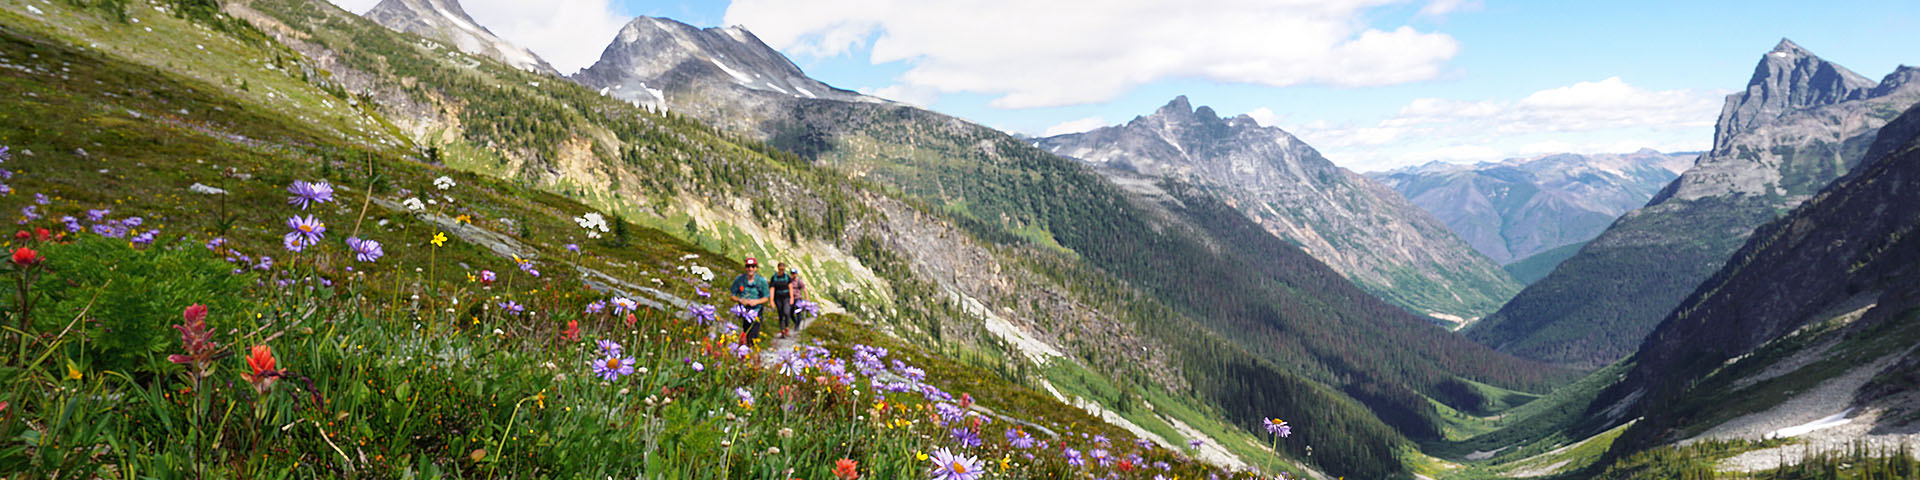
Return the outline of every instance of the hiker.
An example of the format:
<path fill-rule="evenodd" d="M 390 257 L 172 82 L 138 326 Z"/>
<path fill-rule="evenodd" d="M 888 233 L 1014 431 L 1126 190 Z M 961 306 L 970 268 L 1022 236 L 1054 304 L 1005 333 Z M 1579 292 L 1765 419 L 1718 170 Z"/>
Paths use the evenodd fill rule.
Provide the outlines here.
<path fill-rule="evenodd" d="M 789 269 L 784 262 L 776 263 L 775 275 L 770 279 L 773 300 L 780 324 L 779 338 L 787 338 L 790 334 L 791 329 L 799 326 L 799 322 L 795 316 L 794 299 L 794 291 L 798 288 L 804 288 L 804 284 L 799 282 L 797 276 L 797 269 Z"/>
<path fill-rule="evenodd" d="M 750 257 L 745 260 L 743 273 L 735 278 L 730 289 L 732 300 L 742 307 L 751 309 L 757 314 L 763 314 L 765 305 L 771 301 L 767 278 L 758 275 L 758 264 L 756 259 Z M 748 321 L 743 318 L 741 344 L 751 345 L 759 340 L 761 321 Z"/>

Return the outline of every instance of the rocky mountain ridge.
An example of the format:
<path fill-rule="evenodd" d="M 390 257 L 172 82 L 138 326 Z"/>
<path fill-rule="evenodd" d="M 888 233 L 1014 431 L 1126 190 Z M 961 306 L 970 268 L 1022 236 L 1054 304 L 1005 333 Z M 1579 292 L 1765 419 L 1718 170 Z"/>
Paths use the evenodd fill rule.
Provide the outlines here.
<path fill-rule="evenodd" d="M 1488 258 L 1476 253 L 1435 218 L 1380 183 L 1337 166 L 1306 143 L 1279 128 L 1262 126 L 1246 115 L 1222 119 L 1208 106 L 1194 107 L 1181 95 L 1149 115 L 1137 117 L 1125 124 L 1037 139 L 1036 144 L 1051 153 L 1108 169 L 1129 171 L 1152 177 L 1170 177 L 1193 183 L 1226 200 L 1274 235 L 1296 245 L 1370 291 L 1414 311 L 1445 318 L 1472 319 L 1488 313 L 1519 287 Z"/>
<path fill-rule="evenodd" d="M 1500 263 L 1509 264 L 1555 248 L 1591 240 L 1623 213 L 1640 207 L 1691 165 L 1698 153 L 1666 153 L 1646 150 L 1625 154 L 1552 154 L 1467 165 L 1437 162 L 1366 175 L 1389 186 L 1435 216 L 1477 250 Z"/>
<path fill-rule="evenodd" d="M 449 43 L 464 52 L 491 58 L 519 69 L 558 76 L 559 72 L 527 48 L 505 41 L 474 21 L 465 11 L 457 0 L 383 0 L 362 16 L 391 29 Z"/>
<path fill-rule="evenodd" d="M 1715 147 L 1655 196 L 1646 207 L 1628 213 L 1545 278 L 1528 287 L 1489 318 L 1466 331 L 1470 337 L 1497 349 L 1534 359 L 1591 367 L 1608 364 L 1631 353 L 1660 320 L 1723 264 L 1757 227 L 1788 211 L 1855 167 L 1868 150 L 1880 127 L 1920 100 L 1920 86 L 1910 68 L 1900 68 L 1877 85 L 1863 86 L 1838 68 L 1786 40 L 1762 57 L 1748 91 L 1729 95 Z"/>

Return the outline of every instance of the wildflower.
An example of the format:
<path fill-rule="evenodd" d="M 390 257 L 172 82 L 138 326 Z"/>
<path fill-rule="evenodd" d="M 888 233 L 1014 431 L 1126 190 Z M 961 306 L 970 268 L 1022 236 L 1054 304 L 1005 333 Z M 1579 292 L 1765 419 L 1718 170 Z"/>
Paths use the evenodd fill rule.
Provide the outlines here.
<path fill-rule="evenodd" d="M 279 374 L 275 369 L 275 359 L 269 346 L 257 345 L 250 348 L 250 353 L 246 358 L 246 362 L 252 373 L 242 373 L 243 378 L 251 384 L 260 393 L 264 395 L 272 386 Z"/>
<path fill-rule="evenodd" d="M 83 230 L 83 228 L 75 217 L 69 216 L 63 216 L 60 220 L 64 225 L 68 233 L 77 233 Z"/>
<path fill-rule="evenodd" d="M 606 303 L 602 300 L 597 300 L 586 305 L 586 313 L 590 315 L 599 313 L 604 310 Z"/>
<path fill-rule="evenodd" d="M 68 373 L 67 378 L 71 380 L 80 380 L 84 378 L 83 372 L 70 359 L 67 364 Z"/>
<path fill-rule="evenodd" d="M 701 325 L 706 325 L 716 319 L 716 308 L 710 305 L 698 304 L 690 304 L 688 308 L 687 314 L 689 318 L 694 320 Z"/>
<path fill-rule="evenodd" d="M 355 258 L 361 262 L 373 262 L 383 256 L 384 252 L 380 243 L 374 240 L 365 240 L 357 238 L 348 238 L 347 243 L 355 254 Z"/>
<path fill-rule="evenodd" d="M 10 159 L 11 155 L 10 152 L 10 148 L 6 146 L 0 146 L 0 163 Z"/>
<path fill-rule="evenodd" d="M 21 212 L 23 219 L 19 222 L 23 224 L 43 218 L 38 211 L 38 205 L 27 205 L 21 208 Z"/>
<path fill-rule="evenodd" d="M 633 374 L 636 361 L 633 357 L 622 357 L 617 352 L 613 354 L 598 360 L 593 363 L 594 374 L 608 381 L 615 381 L 621 376 Z"/>
<path fill-rule="evenodd" d="M 743 387 L 738 387 L 734 392 L 740 405 L 744 408 L 752 408 L 754 401 L 754 397 L 751 391 Z"/>
<path fill-rule="evenodd" d="M 274 263 L 273 259 L 269 256 L 262 255 L 259 260 L 253 267 L 254 269 L 260 271 L 265 271 L 271 269 Z"/>
<path fill-rule="evenodd" d="M 511 300 L 500 302 L 498 305 L 501 309 L 509 313 L 516 314 L 522 313 L 525 311 L 525 307 Z"/>
<path fill-rule="evenodd" d="M 444 232 L 436 232 L 430 241 L 431 244 L 435 247 L 439 247 L 443 246 L 447 239 Z"/>
<path fill-rule="evenodd" d="M 955 454 L 943 448 L 934 452 L 931 459 L 935 465 L 931 479 L 936 480 L 974 480 L 982 477 L 986 473 L 981 468 L 979 460 L 973 457 L 962 454 Z"/>
<path fill-rule="evenodd" d="M 633 300 L 623 297 L 616 297 L 612 299 L 612 303 L 615 315 L 623 315 L 627 314 L 636 308 L 638 304 Z"/>
<path fill-rule="evenodd" d="M 620 356 L 623 351 L 623 347 L 619 343 L 608 340 L 598 340 L 596 343 L 603 356 Z"/>
<path fill-rule="evenodd" d="M 34 193 L 34 202 L 39 205 L 48 205 L 50 202 L 49 198 L 45 195 L 41 193 Z M 0 149 L 4 149 L 1 146 Z"/>
<path fill-rule="evenodd" d="M 580 249 L 578 245 L 573 243 L 564 244 L 564 248 L 570 252 L 575 253 L 579 253 Z"/>
<path fill-rule="evenodd" d="M 1079 467 L 1084 466 L 1085 462 L 1080 451 L 1072 448 L 1064 448 L 1062 455 L 1070 466 Z"/>
<path fill-rule="evenodd" d="M 577 320 L 569 320 L 567 329 L 561 332 L 561 339 L 569 341 L 579 341 L 579 329 Z"/>
<path fill-rule="evenodd" d="M 739 317 L 747 323 L 753 323 L 758 321 L 759 311 L 745 306 L 737 304 L 730 309 L 730 313 Z"/>
<path fill-rule="evenodd" d="M 1009 444 L 1015 448 L 1024 449 L 1034 448 L 1034 438 L 1022 430 L 1017 428 L 1007 429 L 1005 435 Z"/>
<path fill-rule="evenodd" d="M 690 364 L 690 366 L 695 372 L 699 372 L 704 371 L 704 366 L 701 362 L 695 361 Z"/>
<path fill-rule="evenodd" d="M 213 367 L 211 362 L 214 354 L 218 349 L 218 345 L 210 341 L 211 334 L 204 321 L 207 314 L 207 306 L 195 304 L 186 308 L 183 312 L 184 323 L 172 326 L 181 332 L 181 342 L 186 355 L 176 354 L 168 356 L 169 361 L 178 364 L 195 366 L 192 375 L 199 377 L 210 375 Z"/>
<path fill-rule="evenodd" d="M 216 238 L 209 240 L 205 245 L 208 250 L 217 250 L 226 244 L 227 240 L 223 237 L 216 237 Z"/>
<path fill-rule="evenodd" d="M 99 222 L 103 220 L 105 216 L 109 215 L 112 211 L 109 209 L 89 209 L 86 213 L 87 220 L 91 222 Z"/>
<path fill-rule="evenodd" d="M 284 244 L 288 251 L 299 252 L 309 246 L 317 245 L 322 238 L 326 229 L 324 223 L 311 216 L 302 217 L 294 216 L 287 219 L 287 224 L 291 231 L 284 238 Z"/>
<path fill-rule="evenodd" d="M 858 467 L 858 462 L 854 460 L 844 458 L 836 461 L 832 474 L 839 480 L 855 480 L 859 478 Z"/>
<path fill-rule="evenodd" d="M 966 448 L 976 448 L 981 446 L 982 442 L 978 435 L 970 429 L 962 427 L 963 428 L 955 428 L 950 431 L 950 435 L 954 438 L 955 442 Z"/>
<path fill-rule="evenodd" d="M 333 200 L 333 187 L 325 181 L 309 182 L 302 180 L 296 180 L 286 189 L 294 195 L 287 202 L 292 205 L 297 205 L 303 210 L 307 209 L 310 203 L 327 203 Z"/>
<path fill-rule="evenodd" d="M 455 182 L 448 176 L 441 176 L 433 179 L 433 185 L 440 190 L 448 190 L 455 186 Z"/>
<path fill-rule="evenodd" d="M 703 298 L 710 298 L 711 294 L 708 292 L 703 290 L 696 286 L 695 290 L 697 295 Z"/>
<path fill-rule="evenodd" d="M 795 301 L 793 305 L 794 309 L 797 311 L 806 313 L 809 317 L 819 315 L 821 311 L 819 305 L 813 302 L 804 299 Z"/>
<path fill-rule="evenodd" d="M 44 257 L 32 249 L 27 247 L 18 247 L 12 252 L 11 261 L 17 266 L 30 268 L 38 265 L 44 261 Z"/>
<path fill-rule="evenodd" d="M 1112 460 L 1107 450 L 1103 448 L 1095 448 L 1089 451 L 1089 456 L 1101 466 L 1106 466 Z"/>
<path fill-rule="evenodd" d="M 416 197 L 411 197 L 402 201 L 403 206 L 410 211 L 417 212 L 425 210 L 425 205 Z"/>
<path fill-rule="evenodd" d="M 47 229 L 43 227 L 36 227 L 34 235 L 35 242 L 47 242 L 51 237 L 51 232 Z"/>
<path fill-rule="evenodd" d="M 603 216 L 595 212 L 589 212 L 580 217 L 575 217 L 575 222 L 582 228 L 587 230 L 587 237 L 596 239 L 601 237 L 601 233 L 608 232 L 609 228 Z"/>
<path fill-rule="evenodd" d="M 1274 435 L 1284 438 L 1290 436 L 1291 432 L 1291 428 L 1285 421 L 1272 418 L 1265 419 L 1265 427 L 1268 433 Z"/>
<path fill-rule="evenodd" d="M 491 285 L 496 279 L 496 274 L 489 270 L 483 270 L 480 272 L 479 281 L 484 285 Z"/>

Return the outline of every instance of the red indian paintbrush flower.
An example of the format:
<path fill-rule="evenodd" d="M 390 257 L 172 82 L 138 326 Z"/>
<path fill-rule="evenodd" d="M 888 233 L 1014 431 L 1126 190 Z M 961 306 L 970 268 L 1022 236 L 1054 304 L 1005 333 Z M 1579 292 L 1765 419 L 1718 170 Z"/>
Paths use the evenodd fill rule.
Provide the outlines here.
<path fill-rule="evenodd" d="M 44 259 L 37 252 L 27 247 L 18 247 L 12 252 L 11 261 L 17 265 L 24 267 L 29 267 L 39 265 Z"/>
<path fill-rule="evenodd" d="M 186 354 L 173 354 L 168 357 L 171 362 L 191 366 L 192 372 L 196 379 L 205 377 L 211 374 L 214 366 L 211 358 L 218 349 L 218 345 L 210 341 L 211 333 L 206 326 L 207 306 L 195 304 L 183 310 L 184 323 L 172 326 L 181 332 L 181 342 Z"/>
<path fill-rule="evenodd" d="M 246 357 L 246 361 L 252 373 L 243 374 L 243 378 L 253 385 L 257 392 L 264 394 L 272 387 L 278 373 L 275 369 L 275 359 L 269 346 L 257 345 L 250 348 L 250 354 Z"/>
<path fill-rule="evenodd" d="M 840 480 L 854 480 L 860 477 L 857 471 L 857 461 L 843 458 L 836 461 L 835 467 L 833 471 L 833 475 Z"/>
<path fill-rule="evenodd" d="M 580 333 L 577 320 L 569 320 L 568 324 L 568 328 L 561 332 L 561 339 L 569 341 L 579 341 L 579 333 Z"/>

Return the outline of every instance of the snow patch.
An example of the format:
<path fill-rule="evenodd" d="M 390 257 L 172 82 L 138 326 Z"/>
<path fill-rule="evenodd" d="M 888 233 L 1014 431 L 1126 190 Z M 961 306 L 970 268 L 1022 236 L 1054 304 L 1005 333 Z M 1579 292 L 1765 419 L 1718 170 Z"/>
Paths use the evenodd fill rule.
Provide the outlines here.
<path fill-rule="evenodd" d="M 1854 412 L 1855 408 L 1848 408 L 1839 413 L 1803 424 L 1781 429 L 1768 433 L 1763 437 L 1768 439 L 1779 438 L 1789 438 L 1824 429 L 1847 424 L 1852 420 L 1846 417 Z"/>
<path fill-rule="evenodd" d="M 744 85 L 753 83 L 753 79 L 729 67 L 718 60 L 712 59 L 708 60 L 726 73 L 734 78 L 740 83 Z"/>

